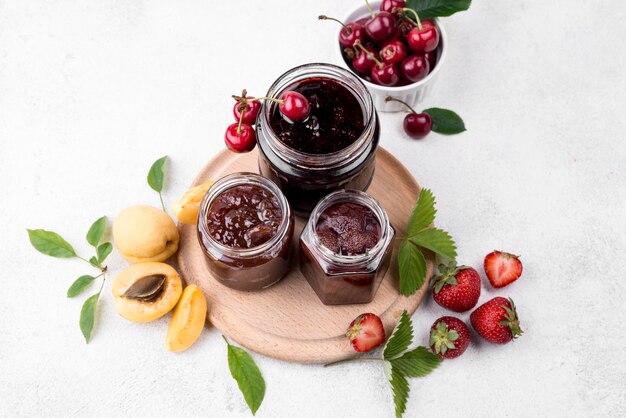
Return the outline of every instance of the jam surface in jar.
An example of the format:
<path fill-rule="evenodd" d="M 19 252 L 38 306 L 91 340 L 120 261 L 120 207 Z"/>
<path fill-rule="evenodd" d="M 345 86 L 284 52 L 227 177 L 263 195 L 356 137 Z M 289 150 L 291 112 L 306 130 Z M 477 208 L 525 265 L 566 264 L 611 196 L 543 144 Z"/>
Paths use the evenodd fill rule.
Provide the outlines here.
<path fill-rule="evenodd" d="M 279 229 L 283 214 L 277 197 L 270 191 L 255 185 L 238 185 L 224 191 L 214 199 L 209 209 L 207 217 L 207 225 L 208 231 L 212 238 L 223 245 L 234 248 L 251 248 L 256 247 L 272 239 Z"/>
<path fill-rule="evenodd" d="M 340 255 L 351 256 L 363 254 L 372 249 L 377 244 L 381 237 L 381 225 L 372 210 L 362 205 L 348 202 L 342 202 L 330 206 L 320 215 L 315 232 L 321 244 L 335 253 Z"/>
<path fill-rule="evenodd" d="M 296 83 L 287 89 L 301 93 L 308 99 L 310 106 L 309 118 L 302 122 L 293 123 L 285 119 L 281 114 L 277 105 L 273 106 L 270 118 L 270 126 L 282 143 L 291 148 L 303 153 L 314 154 L 327 154 L 336 152 L 346 148 L 356 141 L 361 135 L 365 128 L 363 111 L 357 97 L 346 87 L 333 79 L 320 77 L 307 79 Z"/>

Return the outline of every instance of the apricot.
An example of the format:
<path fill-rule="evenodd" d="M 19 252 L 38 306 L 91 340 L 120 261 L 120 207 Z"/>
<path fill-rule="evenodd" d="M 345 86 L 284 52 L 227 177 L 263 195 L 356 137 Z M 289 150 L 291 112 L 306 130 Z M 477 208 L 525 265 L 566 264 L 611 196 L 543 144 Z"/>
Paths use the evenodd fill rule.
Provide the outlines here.
<path fill-rule="evenodd" d="M 161 210 L 151 206 L 139 205 L 126 208 L 115 218 L 112 231 L 115 244 L 121 255 L 128 261 L 132 263 L 155 261 L 165 261 L 177 251 L 179 242 L 179 234 L 175 224 L 168 214 Z"/>
<path fill-rule="evenodd" d="M 172 207 L 172 211 L 179 221 L 185 224 L 196 224 L 198 217 L 201 202 L 208 189 L 214 184 L 214 180 L 209 180 L 200 185 L 192 188 L 186 192 L 176 201 Z"/>
<path fill-rule="evenodd" d="M 119 315 L 131 321 L 143 323 L 152 321 L 166 314 L 175 307 L 182 293 L 182 281 L 176 270 L 167 264 L 158 262 L 147 262 L 132 265 L 120 273 L 112 283 L 112 292 L 115 299 L 115 308 Z"/>
<path fill-rule="evenodd" d="M 191 346 L 198 338 L 204 327 L 207 311 L 207 303 L 204 295 L 196 285 L 190 285 L 185 288 L 173 313 L 168 329 L 166 337 L 166 345 L 167 349 L 173 352 L 177 352 L 185 350 Z"/>

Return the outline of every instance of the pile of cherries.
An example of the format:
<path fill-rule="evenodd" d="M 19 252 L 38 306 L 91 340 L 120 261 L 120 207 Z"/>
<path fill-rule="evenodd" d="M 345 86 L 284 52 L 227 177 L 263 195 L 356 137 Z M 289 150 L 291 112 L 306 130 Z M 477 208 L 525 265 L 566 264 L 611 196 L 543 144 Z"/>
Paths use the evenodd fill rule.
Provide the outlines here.
<path fill-rule="evenodd" d="M 405 7 L 405 0 L 385 0 L 381 3 L 380 11 L 376 14 L 365 0 L 372 16 L 345 24 L 337 19 L 319 15 L 320 20 L 333 20 L 344 26 L 339 35 L 339 42 L 343 50 L 344 59 L 353 70 L 367 81 L 387 87 L 412 84 L 425 78 L 434 67 L 437 59 L 436 54 L 440 39 L 439 29 L 431 20 L 421 20 L 415 11 Z"/>
<path fill-rule="evenodd" d="M 256 134 L 253 126 L 256 122 L 257 117 L 261 108 L 261 101 L 266 100 L 274 102 L 279 105 L 279 110 L 284 119 L 291 123 L 300 123 L 306 121 L 310 112 L 310 104 L 305 96 L 295 91 L 286 91 L 277 99 L 266 97 L 255 97 L 247 96 L 247 91 L 243 89 L 241 96 L 232 95 L 236 102 L 233 108 L 233 114 L 236 122 L 228 126 L 224 136 L 225 143 L 228 149 L 234 152 L 240 153 L 252 151 L 256 145 Z"/>

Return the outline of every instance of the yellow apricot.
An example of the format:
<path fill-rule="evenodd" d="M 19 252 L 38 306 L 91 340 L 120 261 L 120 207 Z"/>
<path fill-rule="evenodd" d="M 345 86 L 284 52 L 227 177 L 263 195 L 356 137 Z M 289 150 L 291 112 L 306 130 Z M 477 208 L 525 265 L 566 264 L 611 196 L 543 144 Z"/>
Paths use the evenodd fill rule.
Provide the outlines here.
<path fill-rule="evenodd" d="M 179 234 L 176 225 L 170 216 L 163 211 L 154 207 L 145 205 L 138 205 L 125 208 L 115 219 L 112 230 L 115 244 L 120 253 L 128 262 L 135 263 L 157 261 L 165 261 L 177 251 L 179 242 Z"/>
<path fill-rule="evenodd" d="M 166 346 L 169 351 L 176 352 L 183 351 L 190 347 L 198 338 L 204 328 L 207 312 L 207 303 L 204 295 L 196 285 L 189 285 L 184 290 L 171 318 L 166 337 Z"/>
<path fill-rule="evenodd" d="M 208 189 L 214 184 L 214 180 L 210 180 L 198 186 L 191 188 L 180 197 L 172 206 L 172 211 L 179 221 L 185 224 L 196 224 L 199 212 L 201 202 Z"/>
<path fill-rule="evenodd" d="M 115 308 L 119 315 L 131 321 L 143 323 L 152 321 L 166 314 L 175 307 L 182 293 L 182 281 L 176 270 L 167 264 L 158 262 L 147 262 L 132 265 L 120 273 L 112 283 L 112 292 L 115 299 Z"/>

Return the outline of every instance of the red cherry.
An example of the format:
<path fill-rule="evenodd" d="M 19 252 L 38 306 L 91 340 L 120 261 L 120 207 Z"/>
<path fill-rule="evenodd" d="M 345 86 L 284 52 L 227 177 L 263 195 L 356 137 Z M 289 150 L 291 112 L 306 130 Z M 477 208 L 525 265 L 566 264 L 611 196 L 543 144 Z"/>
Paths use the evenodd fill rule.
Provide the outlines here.
<path fill-rule="evenodd" d="M 374 48 L 370 47 L 364 47 L 371 55 L 360 50 L 357 51 L 357 55 L 355 57 L 352 61 L 352 65 L 354 70 L 362 74 L 370 74 L 371 70 L 375 63 L 371 56 L 376 56 L 377 52 Z"/>
<path fill-rule="evenodd" d="M 293 91 L 286 91 L 281 96 L 280 100 L 283 102 L 279 104 L 279 109 L 282 115 L 293 122 L 299 122 L 304 120 L 309 116 L 310 110 L 310 106 L 306 97 L 300 93 Z"/>
<path fill-rule="evenodd" d="M 380 55 L 384 63 L 392 63 L 397 64 L 404 60 L 407 56 L 407 50 L 405 45 L 402 41 L 398 40 L 392 40 L 383 46 L 380 52 Z"/>
<path fill-rule="evenodd" d="M 246 101 L 246 103 L 236 102 L 233 108 L 233 114 L 237 123 L 240 119 L 241 113 L 241 109 L 245 106 L 243 113 L 242 123 L 249 124 L 255 124 L 257 116 L 260 110 L 261 106 L 260 101 Z M 247 96 L 248 99 L 252 98 L 251 96 Z"/>
<path fill-rule="evenodd" d="M 429 52 L 435 50 L 439 43 L 439 31 L 432 21 L 425 20 L 421 22 L 422 24 L 422 30 L 417 27 L 413 28 L 407 35 L 407 41 L 410 48 L 415 52 Z"/>
<path fill-rule="evenodd" d="M 403 60 L 400 66 L 401 71 L 405 78 L 412 82 L 416 82 L 421 80 L 426 77 L 429 73 L 430 68 L 428 60 L 424 56 L 419 54 L 415 54 L 410 56 Z"/>
<path fill-rule="evenodd" d="M 384 11 L 386 12 L 393 13 L 394 9 L 403 9 L 405 6 L 405 1 L 403 0 L 383 0 L 380 6 L 380 11 Z"/>
<path fill-rule="evenodd" d="M 381 65 L 377 64 L 372 68 L 371 72 L 372 82 L 380 85 L 389 87 L 394 86 L 398 84 L 400 80 L 400 72 L 396 64 L 381 63 Z"/>
<path fill-rule="evenodd" d="M 239 123 L 234 123 L 229 125 L 225 133 L 225 138 L 224 136 L 225 143 L 228 149 L 234 152 L 240 153 L 252 151 L 256 145 L 255 132 L 251 125 L 242 123 L 239 129 Z"/>
<path fill-rule="evenodd" d="M 420 139 L 424 137 L 431 132 L 432 124 L 431 116 L 426 113 L 411 113 L 405 116 L 403 124 L 404 130 L 409 136 L 415 139 Z"/>
<path fill-rule="evenodd" d="M 434 68 L 436 64 L 437 58 L 437 52 L 436 50 L 424 53 L 424 57 L 425 57 L 429 64 L 429 69 L 431 72 Z"/>
<path fill-rule="evenodd" d="M 396 27 L 396 19 L 390 12 L 381 12 L 366 22 L 364 28 L 367 35 L 371 40 L 378 43 L 382 43 L 391 39 L 395 36 L 397 30 Z"/>

